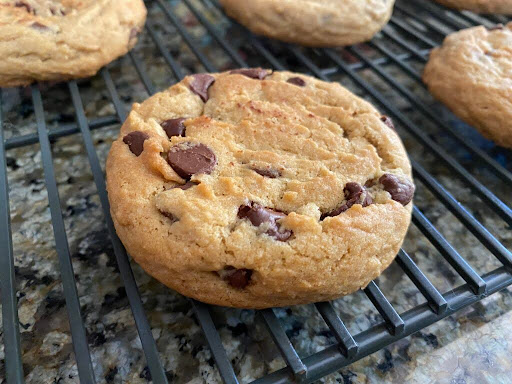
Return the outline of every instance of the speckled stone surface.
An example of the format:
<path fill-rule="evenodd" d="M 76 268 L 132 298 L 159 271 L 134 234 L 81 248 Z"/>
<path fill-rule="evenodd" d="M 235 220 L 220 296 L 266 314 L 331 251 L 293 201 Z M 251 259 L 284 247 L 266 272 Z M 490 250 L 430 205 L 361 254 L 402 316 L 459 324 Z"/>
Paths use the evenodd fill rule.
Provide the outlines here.
<path fill-rule="evenodd" d="M 102 383 L 147 383 L 151 377 L 119 273 L 81 136 L 76 134 L 52 141 L 53 158 L 68 241 L 96 379 Z M 7 150 L 10 202 L 25 379 L 28 384 L 79 382 L 61 283 L 39 145 L 33 145 Z M 323 383 L 512 383 L 512 289 L 506 289 L 319 381 Z M 153 280 L 134 263 L 133 269 L 161 359 L 170 383 L 184 384 L 220 383 L 220 377 L 188 300 Z M 213 308 L 212 314 L 225 348 L 241 383 L 246 383 L 286 366 L 259 316 L 254 311 Z M 509 206 L 512 202 L 510 190 L 457 144 L 441 129 L 368 69 L 357 72 L 426 134 L 437 141 L 469 171 Z M 512 249 L 512 230 L 402 126 L 396 126 L 413 158 L 426 168 L 508 248 Z M 480 274 L 491 271 L 501 264 L 419 181 L 415 204 Z M 276 309 L 277 316 L 301 357 L 305 357 L 334 344 L 335 340 L 313 305 Z M 415 226 L 411 226 L 404 248 L 441 292 L 447 292 L 464 282 Z M 8 89 L 3 92 L 4 130 L 9 143 L 17 136 L 37 133 L 29 89 Z M 170 1 L 167 8 L 173 11 L 206 59 L 215 67 L 223 69 L 237 66 L 180 1 Z M 204 67 L 157 6 L 152 5 L 149 14 L 150 23 L 184 73 L 206 71 Z M 378 280 L 378 284 L 399 313 L 425 302 L 424 298 L 395 262 Z M 334 301 L 334 307 L 351 332 L 355 334 L 381 322 L 382 318 L 362 292 Z M 208 19 L 222 36 L 228 36 L 237 53 L 252 65 L 270 66 L 248 44 L 243 31 L 231 25 L 208 1 L 191 1 Z M 160 90 L 177 81 L 149 34 L 145 33 L 134 52 L 155 88 Z M 66 84 L 41 85 L 48 129 L 76 121 Z M 123 103 L 128 109 L 132 102 L 144 100 L 148 95 L 128 56 L 111 65 L 110 72 Z M 103 77 L 78 81 L 87 116 L 90 120 L 115 114 Z M 455 129 L 511 170 L 512 154 L 482 139 L 474 130 L 459 122 L 438 105 L 432 105 L 434 112 L 451 123 Z M 364 93 L 353 81 L 335 71 L 332 64 L 322 52 L 303 51 L 327 74 L 359 94 Z M 93 131 L 95 146 L 102 165 L 119 128 L 117 124 Z M 430 106 L 433 102 L 421 86 L 393 65 L 385 70 Z M 285 65 L 296 71 L 308 72 L 287 50 L 278 44 L 265 42 L 266 47 Z M 3 335 L 0 335 L 0 383 L 5 382 Z M 358 49 L 370 57 L 379 57 L 378 53 L 364 45 Z M 353 62 L 355 56 L 346 52 L 338 52 L 346 61 Z M 409 65 L 421 71 L 422 61 L 411 61 Z M 396 54 L 405 53 L 393 45 L 389 46 Z"/>

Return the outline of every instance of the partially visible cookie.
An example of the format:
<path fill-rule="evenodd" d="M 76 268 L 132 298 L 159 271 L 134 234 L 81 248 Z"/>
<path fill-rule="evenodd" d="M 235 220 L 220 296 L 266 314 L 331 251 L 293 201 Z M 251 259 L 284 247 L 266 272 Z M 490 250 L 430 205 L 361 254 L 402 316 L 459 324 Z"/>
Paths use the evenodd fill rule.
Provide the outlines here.
<path fill-rule="evenodd" d="M 512 0 L 434 0 L 439 3 L 449 7 L 461 10 L 469 10 L 477 13 L 496 14 L 503 14 L 508 15 L 512 14 Z"/>
<path fill-rule="evenodd" d="M 512 148 L 512 22 L 507 25 L 488 30 L 482 26 L 471 28 L 454 33 L 448 36 L 440 47 L 433 50 L 424 71 L 423 79 L 432 94 L 446 105 L 459 117 L 476 128 L 486 137 L 494 141 L 499 145 Z"/>
<path fill-rule="evenodd" d="M 389 21 L 395 0 L 220 0 L 227 14 L 254 32 L 269 37 L 288 42 L 301 44 L 307 46 L 341 46 L 354 44 L 370 40 Z"/>
<path fill-rule="evenodd" d="M 305 75 L 254 68 L 215 74 L 194 75 L 134 106 L 109 154 L 107 162 L 107 185 L 112 215 L 117 232 L 130 254 L 148 273 L 180 293 L 208 303 L 237 307 L 258 308 L 297 304 L 332 299 L 364 287 L 392 262 L 405 236 L 410 220 L 414 187 L 408 158 L 390 119 L 379 114 L 375 108 L 336 83 L 327 83 Z"/>
<path fill-rule="evenodd" d="M 36 81 L 57 81 L 94 75 L 101 67 L 129 51 L 136 42 L 137 34 L 143 27 L 146 16 L 146 10 L 142 0 L 2 0 L 0 6 L 0 87 L 26 85 Z"/>

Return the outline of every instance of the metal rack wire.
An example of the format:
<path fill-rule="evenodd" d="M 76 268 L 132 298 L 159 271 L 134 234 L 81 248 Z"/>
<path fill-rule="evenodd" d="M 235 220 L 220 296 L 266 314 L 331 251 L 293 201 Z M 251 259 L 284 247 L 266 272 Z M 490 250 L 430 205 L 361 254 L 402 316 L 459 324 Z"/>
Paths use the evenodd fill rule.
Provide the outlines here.
<path fill-rule="evenodd" d="M 508 225 L 512 225 L 512 208 L 483 183 L 444 146 L 387 98 L 377 87 L 378 81 L 393 90 L 419 113 L 422 119 L 436 125 L 469 154 L 473 160 L 492 174 L 506 187 L 512 187 L 512 173 L 488 151 L 460 133 L 448 120 L 419 97 L 415 87 L 406 85 L 388 70 L 388 66 L 394 66 L 416 86 L 421 84 L 420 68 L 426 61 L 430 49 L 435 46 L 451 31 L 477 24 L 490 26 L 498 22 L 506 22 L 505 18 L 494 16 L 481 17 L 470 13 L 449 11 L 426 0 L 398 1 L 391 23 L 371 42 L 342 50 L 326 49 L 305 49 L 295 46 L 275 43 L 251 34 L 225 19 L 218 4 L 209 0 L 182 0 L 182 6 L 193 15 L 211 38 L 210 45 L 227 56 L 230 67 L 260 66 L 309 72 L 321 79 L 331 81 L 343 75 L 359 92 L 370 99 L 397 122 L 401 132 L 405 132 L 440 162 L 479 199 Z M 466 283 L 445 293 L 440 293 L 404 249 L 399 252 L 396 262 L 425 298 L 427 302 L 399 314 L 374 281 L 363 291 L 382 316 L 383 322 L 352 336 L 330 302 L 316 303 L 316 307 L 338 343 L 305 358 L 300 358 L 282 327 L 273 309 L 258 311 L 288 366 L 253 382 L 257 384 L 298 382 L 310 383 L 429 325 L 507 286 L 512 284 L 512 254 L 494 234 L 465 207 L 425 165 L 417 161 L 412 161 L 416 182 L 436 197 L 499 261 L 502 266 L 480 276 L 417 206 L 413 212 L 413 223 Z M 39 143 L 64 294 L 67 308 L 80 382 L 94 384 L 97 380 L 94 375 L 59 198 L 50 141 L 64 136 L 81 133 L 111 241 L 153 382 L 168 383 L 127 255 L 117 236 L 110 216 L 103 172 L 91 134 L 92 130 L 125 121 L 127 111 L 109 69 L 105 67 L 100 73 L 116 115 L 88 119 L 85 113 L 79 84 L 75 81 L 67 82 L 67 88 L 75 113 L 75 122 L 62 124 L 56 129 L 48 130 L 40 87 L 36 84 L 30 87 L 37 132 L 4 139 L 3 108 L 0 108 L 0 274 L 6 372 L 8 383 L 23 383 L 24 379 L 17 307 L 6 158 L 6 150 Z M 164 21 L 173 26 L 198 63 L 207 71 L 214 72 L 219 69 L 175 12 L 178 1 L 153 0 L 146 3 L 152 13 L 158 12 Z M 239 383 L 206 304 L 192 301 L 196 316 L 203 330 L 221 376 L 225 383 Z M 177 82 L 188 72 L 166 47 L 166 31 L 159 26 L 158 21 L 149 17 L 145 31 Z M 155 93 L 157 89 L 136 50 L 128 55 L 148 95 Z M 240 28 L 242 39 L 236 45 L 226 37 L 226 28 Z M 240 47 L 246 47 L 252 54 L 246 61 L 240 52 Z M 219 26 L 213 23 L 207 14 L 226 23 Z"/>

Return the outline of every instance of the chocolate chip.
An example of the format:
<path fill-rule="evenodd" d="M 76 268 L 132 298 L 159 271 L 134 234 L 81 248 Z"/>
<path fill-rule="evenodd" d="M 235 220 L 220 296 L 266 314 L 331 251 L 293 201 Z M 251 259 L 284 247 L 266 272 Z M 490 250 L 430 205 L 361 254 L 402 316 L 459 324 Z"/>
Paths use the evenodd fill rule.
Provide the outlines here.
<path fill-rule="evenodd" d="M 31 28 L 41 31 L 46 31 L 50 29 L 49 27 L 45 25 L 38 22 L 35 22 L 30 25 Z"/>
<path fill-rule="evenodd" d="M 239 208 L 238 215 L 239 218 L 248 218 L 254 226 L 259 226 L 264 223 L 274 222 L 287 216 L 286 214 L 264 207 L 256 203 L 252 203 L 249 205 L 243 205 Z"/>
<path fill-rule="evenodd" d="M 392 199 L 400 203 L 405 206 L 412 200 L 414 194 L 415 188 L 413 183 L 407 179 L 402 179 L 395 175 L 391 174 L 384 174 L 379 178 L 379 182 L 384 186 L 384 190 L 390 193 Z"/>
<path fill-rule="evenodd" d="M 199 173 L 203 173 L 207 174 L 211 173 L 217 163 L 216 157 L 212 150 L 204 144 L 188 143 L 184 143 L 171 148 L 167 155 L 167 160 L 170 165 L 179 176 L 185 179 L 189 179 L 193 175 Z"/>
<path fill-rule="evenodd" d="M 24 2 L 20 1 L 19 1 L 15 3 L 15 7 L 21 8 L 24 7 L 28 13 L 32 13 L 33 11 L 32 7 L 28 4 Z"/>
<path fill-rule="evenodd" d="M 286 217 L 286 214 L 264 207 L 256 203 L 250 203 L 252 204 L 240 206 L 238 213 L 238 218 L 242 219 L 247 218 L 253 225 L 258 227 L 263 224 L 267 224 L 269 228 L 266 232 L 266 234 L 273 237 L 279 241 L 285 241 L 292 235 L 292 231 L 286 229 L 281 231 L 280 230 L 281 225 L 277 221 Z"/>
<path fill-rule="evenodd" d="M 178 218 L 173 215 L 173 214 L 168 212 L 160 211 L 161 214 L 171 220 L 172 223 L 179 221 Z"/>
<path fill-rule="evenodd" d="M 492 27 L 488 28 L 488 31 L 500 30 L 504 29 L 504 25 L 500 23 Z"/>
<path fill-rule="evenodd" d="M 344 189 L 345 197 L 347 200 L 347 204 L 349 204 L 349 208 L 355 204 L 360 204 L 364 207 L 371 205 L 373 202 L 372 198 L 365 188 L 358 183 L 350 182 L 346 184 Z"/>
<path fill-rule="evenodd" d="M 249 269 L 236 269 L 231 266 L 227 266 L 224 270 L 219 272 L 219 274 L 224 280 L 228 282 L 228 284 L 235 288 L 241 289 L 245 288 L 249 284 L 253 271 Z"/>
<path fill-rule="evenodd" d="M 307 84 L 306 83 L 302 78 L 298 77 L 292 77 L 287 80 L 287 82 L 298 86 L 303 87 Z"/>
<path fill-rule="evenodd" d="M 350 208 L 344 203 L 339 207 L 335 209 L 332 211 L 325 213 L 322 214 L 320 218 L 322 220 L 328 217 L 333 217 L 337 216 L 343 212 L 344 212 Z"/>
<path fill-rule="evenodd" d="M 198 183 L 190 181 L 187 181 L 185 184 L 177 186 L 174 188 L 185 190 L 187 190 L 197 185 L 198 185 Z"/>
<path fill-rule="evenodd" d="M 393 130 L 395 130 L 394 124 L 392 120 L 389 116 L 383 115 L 382 115 L 380 119 L 383 123 Z"/>
<path fill-rule="evenodd" d="M 365 188 L 369 188 L 375 185 L 376 184 L 376 180 L 374 179 L 370 179 L 366 181 L 364 185 Z"/>
<path fill-rule="evenodd" d="M 193 78 L 189 86 L 190 90 L 199 96 L 205 103 L 208 99 L 208 90 L 211 85 L 215 82 L 215 78 L 208 74 L 197 74 L 192 76 Z"/>
<path fill-rule="evenodd" d="M 143 152 L 143 148 L 144 142 L 145 140 L 149 139 L 149 135 L 143 132 L 139 131 L 135 131 L 128 134 L 123 138 L 123 142 L 128 145 L 131 152 L 137 156 L 138 156 Z"/>
<path fill-rule="evenodd" d="M 345 185 L 344 191 L 345 201 L 341 206 L 330 212 L 323 214 L 321 217 L 322 220 L 327 217 L 332 217 L 337 216 L 343 212 L 347 211 L 350 208 L 355 204 L 360 204 L 364 207 L 371 205 L 373 203 L 373 199 L 363 186 L 358 183 L 354 182 L 350 182 Z"/>
<path fill-rule="evenodd" d="M 233 70 L 228 73 L 233 74 L 240 74 L 250 78 L 262 80 L 269 75 L 267 70 L 260 68 L 243 68 L 239 69 Z"/>
<path fill-rule="evenodd" d="M 187 118 L 177 118 L 173 119 L 169 119 L 162 122 L 161 125 L 164 130 L 169 138 L 173 137 L 174 136 L 185 136 L 185 127 L 184 122 Z"/>
<path fill-rule="evenodd" d="M 268 167 L 266 168 L 251 168 L 253 171 L 261 175 L 262 176 L 270 178 L 276 178 L 281 176 L 281 172 L 278 170 Z"/>

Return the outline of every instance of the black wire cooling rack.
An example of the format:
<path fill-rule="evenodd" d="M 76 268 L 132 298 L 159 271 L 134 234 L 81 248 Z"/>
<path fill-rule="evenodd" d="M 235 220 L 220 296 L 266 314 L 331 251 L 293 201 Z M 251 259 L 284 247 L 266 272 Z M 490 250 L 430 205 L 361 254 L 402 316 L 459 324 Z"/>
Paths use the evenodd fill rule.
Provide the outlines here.
<path fill-rule="evenodd" d="M 449 11 L 428 0 L 398 0 L 390 24 L 371 42 L 343 49 L 305 49 L 254 36 L 224 16 L 219 5 L 212 0 L 191 0 L 173 1 L 155 0 L 147 2 L 149 15 L 143 38 L 152 44 L 159 56 L 154 58 L 165 62 L 175 82 L 198 67 L 210 72 L 236 67 L 259 66 L 309 73 L 323 80 L 339 81 L 372 102 L 394 119 L 401 136 L 407 136 L 408 148 L 420 148 L 468 190 L 471 197 L 508 226 L 512 225 L 512 210 L 506 198 L 498 198 L 490 184 L 482 180 L 481 171 L 495 179 L 494 184 L 506 189 L 512 187 L 512 175 L 507 169 L 512 163 L 511 152 L 494 147 L 463 125 L 443 108 L 422 97 L 421 71 L 431 48 L 440 44 L 445 35 L 459 29 L 481 24 L 488 27 L 508 20 L 499 16 L 480 16 L 467 12 Z M 357 334 L 351 334 L 329 301 L 314 304 L 338 343 L 304 358 L 299 357 L 273 309 L 259 311 L 287 366 L 253 382 L 259 384 L 300 382 L 310 383 L 421 329 L 511 284 L 512 253 L 502 244 L 503 240 L 472 213 L 472 203 L 462 205 L 429 164 L 417 159 L 412 161 L 417 188 L 428 190 L 499 262 L 497 269 L 479 275 L 447 239 L 442 228 L 437 228 L 417 206 L 413 212 L 413 224 L 461 277 L 465 283 L 441 294 L 404 250 L 399 251 L 396 261 L 427 301 L 399 314 L 374 281 L 363 291 L 383 318 L 381 322 Z M 79 300 L 55 175 L 51 143 L 63 136 L 80 134 L 86 151 L 121 275 L 153 383 L 168 383 L 126 252 L 116 235 L 110 215 L 103 173 L 91 131 L 124 121 L 128 111 L 119 92 L 121 79 L 115 82 L 111 66 L 103 69 L 97 77 L 107 90 L 116 114 L 90 119 L 85 115 L 81 82 L 69 81 L 65 88 L 75 113 L 74 121 L 62 123 L 49 131 L 40 84 L 24 90 L 31 99 L 37 132 L 3 138 L 6 125 L 1 117 L 7 101 L 4 93 L 0 113 L 0 271 L 5 363 L 8 383 L 24 383 L 17 308 L 6 159 L 6 150 L 39 143 L 63 288 L 80 382 L 96 383 Z M 193 300 L 192 304 L 224 383 L 239 383 L 212 319 L 209 306 Z M 170 84 L 155 85 L 154 78 L 139 49 L 140 44 L 127 56 L 149 96 Z M 168 39 L 179 39 L 188 55 L 167 47 Z M 431 132 L 425 128 L 426 123 L 435 125 L 437 131 Z M 392 89 L 394 99 L 387 94 Z M 460 150 L 465 161 L 460 160 Z"/>

